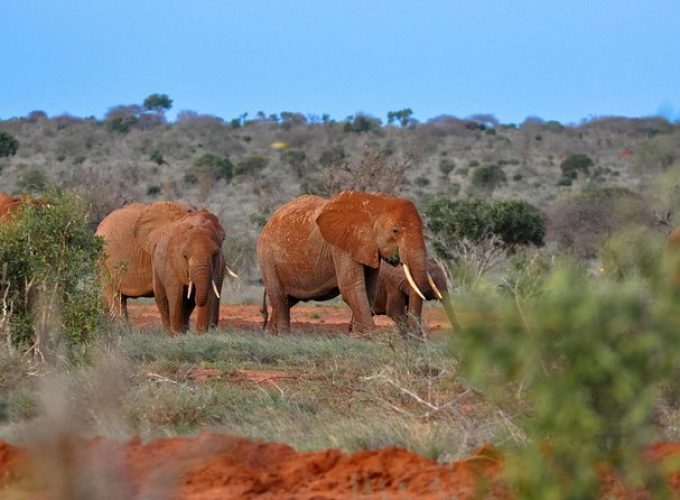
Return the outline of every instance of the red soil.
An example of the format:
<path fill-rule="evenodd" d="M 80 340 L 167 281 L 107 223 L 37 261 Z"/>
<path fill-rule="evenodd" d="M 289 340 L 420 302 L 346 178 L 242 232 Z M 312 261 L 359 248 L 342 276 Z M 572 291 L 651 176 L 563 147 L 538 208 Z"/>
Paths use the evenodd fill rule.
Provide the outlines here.
<path fill-rule="evenodd" d="M 439 465 L 432 461 L 396 447 L 347 454 L 334 449 L 318 452 L 298 453 L 286 445 L 259 442 L 216 434 L 204 433 L 194 438 L 159 439 L 142 445 L 137 439 L 121 444 L 105 439 L 76 440 L 53 448 L 57 456 L 48 457 L 44 448 L 33 454 L 0 441 L 0 496 L 21 497 L 26 494 L 39 498 L 48 493 L 50 497 L 67 498 L 76 491 L 93 491 L 92 482 L 107 482 L 104 486 L 110 498 L 177 498 L 181 499 L 266 498 L 324 499 L 337 498 L 478 498 L 507 498 L 507 490 L 496 476 L 500 467 L 497 452 L 492 448 L 482 448 L 472 458 L 447 465 Z M 46 467 L 45 462 L 61 463 L 60 470 Z"/>
<path fill-rule="evenodd" d="M 207 500 L 227 498 L 310 499 L 358 498 L 371 499 L 402 498 L 510 498 L 511 494 L 501 477 L 502 458 L 497 450 L 490 446 L 480 448 L 469 458 L 446 465 L 441 465 L 400 448 L 393 447 L 349 454 L 333 449 L 318 452 L 298 453 L 286 445 L 262 442 L 205 432 L 195 437 L 160 439 L 143 444 L 137 438 L 121 444 L 105 438 L 79 439 L 68 437 L 30 448 L 19 448 L 0 441 L 0 498 L 161 498 Z M 599 469 L 602 480 L 602 498 L 650 498 L 646 492 L 629 488 L 603 465 Z M 680 443 L 659 443 L 648 447 L 644 455 L 654 462 L 680 457 Z M 669 483 L 676 495 L 680 494 L 680 471 L 668 474 Z M 670 462 L 674 471 L 680 464 Z"/>
<path fill-rule="evenodd" d="M 291 329 L 297 332 L 339 334 L 347 333 L 351 315 L 350 308 L 343 306 L 309 306 L 297 305 L 291 309 Z M 262 318 L 259 305 L 234 305 L 222 304 L 220 310 L 220 326 L 256 331 L 260 331 L 262 326 Z M 161 326 L 160 316 L 157 307 L 153 304 L 128 304 L 129 318 L 136 326 Z M 428 332 L 449 328 L 449 324 L 444 309 L 436 307 L 425 307 L 423 311 L 423 316 Z M 378 329 L 386 329 L 394 327 L 394 323 L 386 316 L 375 316 L 375 321 Z"/>

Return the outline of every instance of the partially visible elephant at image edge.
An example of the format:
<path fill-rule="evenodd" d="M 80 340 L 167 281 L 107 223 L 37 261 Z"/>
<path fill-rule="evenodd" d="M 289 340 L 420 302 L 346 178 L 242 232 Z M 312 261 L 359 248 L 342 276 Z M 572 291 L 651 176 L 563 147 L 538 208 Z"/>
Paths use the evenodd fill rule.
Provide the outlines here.
<path fill-rule="evenodd" d="M 48 206 L 48 202 L 37 198 L 33 198 L 27 195 L 10 195 L 6 193 L 0 192 L 0 221 L 4 220 L 8 220 L 10 216 L 14 213 L 25 203 L 31 203 L 36 206 Z"/>
<path fill-rule="evenodd" d="M 422 290 L 427 287 L 427 255 L 423 233 L 423 223 L 413 203 L 405 199 L 385 194 L 345 191 L 329 199 L 311 195 L 304 195 L 285 204 L 274 213 L 261 232 L 257 245 L 257 254 L 267 295 L 271 303 L 272 315 L 267 328 L 274 332 L 286 332 L 290 330 L 290 308 L 299 301 L 316 300 L 327 300 L 340 294 L 353 312 L 353 332 L 364 333 L 375 328 L 370 306 L 376 291 L 380 261 L 385 260 L 402 263 L 411 276 L 414 286 Z M 423 297 L 419 290 L 409 301 L 409 329 L 419 332 Z"/>

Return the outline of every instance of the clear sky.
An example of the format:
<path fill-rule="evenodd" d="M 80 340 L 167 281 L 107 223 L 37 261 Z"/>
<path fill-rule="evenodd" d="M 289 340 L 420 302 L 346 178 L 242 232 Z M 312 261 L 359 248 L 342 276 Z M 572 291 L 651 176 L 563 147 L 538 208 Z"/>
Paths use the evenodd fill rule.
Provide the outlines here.
<path fill-rule="evenodd" d="M 443 113 L 463 117 L 476 113 L 493 113 L 503 122 L 519 122 L 530 115 L 567 122 L 600 115 L 648 116 L 661 113 L 680 120 L 680 0 L 174 0 L 0 0 L 0 120 L 42 109 L 51 116 L 66 112 L 78 116 L 102 116 L 115 104 L 140 104 L 150 93 L 166 93 L 175 101 L 171 114 L 187 109 L 229 119 L 244 113 L 294 111 L 341 118 L 363 111 L 385 120 L 386 112 L 410 107 L 421 122 Z"/>

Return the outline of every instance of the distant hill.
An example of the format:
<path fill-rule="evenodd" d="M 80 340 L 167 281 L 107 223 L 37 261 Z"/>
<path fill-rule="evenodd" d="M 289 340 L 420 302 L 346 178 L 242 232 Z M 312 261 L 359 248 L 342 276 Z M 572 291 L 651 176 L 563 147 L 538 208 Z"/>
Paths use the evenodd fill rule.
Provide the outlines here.
<path fill-rule="evenodd" d="M 50 118 L 37 111 L 26 117 L 0 121 L 0 129 L 17 139 L 20 145 L 14 157 L 0 158 L 0 191 L 31 191 L 51 182 L 77 190 L 93 203 L 96 220 L 126 201 L 182 198 L 218 213 L 231 236 L 232 253 L 238 252 L 243 265 L 252 265 L 252 249 L 260 226 L 277 206 L 305 191 L 324 194 L 350 187 L 397 192 L 421 205 L 434 195 L 452 198 L 474 196 L 526 200 L 546 210 L 556 200 L 591 187 L 624 187 L 643 194 L 654 188 L 656 178 L 680 165 L 680 126 L 661 118 L 632 119 L 617 117 L 598 118 L 573 127 L 532 118 L 519 125 L 497 123 L 492 118 L 464 119 L 444 115 L 420 124 L 404 119 L 404 126 L 384 125 L 376 118 L 359 114 L 339 122 L 292 113 L 226 121 L 213 116 L 182 112 L 175 123 L 166 123 L 162 114 L 143 114 L 123 108 L 101 120 L 63 115 Z"/>

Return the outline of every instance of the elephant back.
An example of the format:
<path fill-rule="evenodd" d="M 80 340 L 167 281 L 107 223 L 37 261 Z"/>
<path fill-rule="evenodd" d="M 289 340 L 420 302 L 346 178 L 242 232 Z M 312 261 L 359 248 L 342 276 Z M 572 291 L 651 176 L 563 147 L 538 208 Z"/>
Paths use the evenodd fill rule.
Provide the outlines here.
<path fill-rule="evenodd" d="M 194 210 L 190 205 L 184 202 L 165 202 L 158 202 L 147 205 L 136 220 L 133 231 L 134 238 L 138 245 L 148 253 L 151 254 L 160 237 L 169 225 L 181 219 L 186 215 Z"/>

